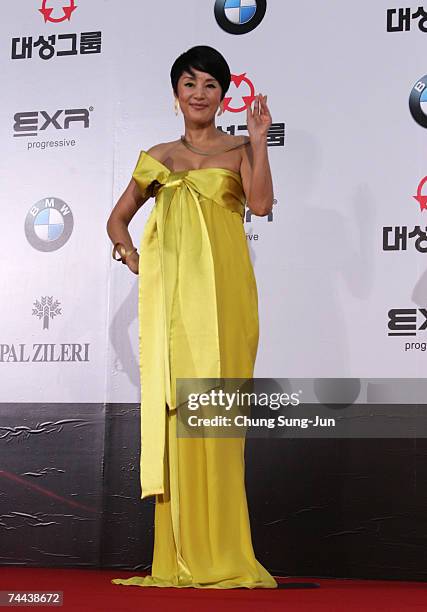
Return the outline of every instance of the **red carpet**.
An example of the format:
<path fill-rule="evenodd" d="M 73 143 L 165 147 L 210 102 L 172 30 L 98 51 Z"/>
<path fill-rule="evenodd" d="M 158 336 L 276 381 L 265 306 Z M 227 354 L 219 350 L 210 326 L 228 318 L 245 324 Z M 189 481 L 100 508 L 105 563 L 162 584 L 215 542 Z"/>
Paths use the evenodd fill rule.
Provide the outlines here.
<path fill-rule="evenodd" d="M 190 612 L 198 610 L 205 612 L 233 612 L 241 610 L 245 612 L 292 611 L 303 612 L 407 612 L 414 611 L 425 612 L 427 608 L 427 583 L 411 582 L 323 579 L 313 577 L 277 579 L 281 582 L 320 582 L 320 588 L 287 590 L 248 589 L 226 590 L 173 589 L 116 585 L 110 584 L 110 579 L 116 577 L 128 577 L 139 573 L 116 570 L 60 569 L 0 567 L 0 590 L 5 591 L 46 591 L 63 590 L 64 604 L 60 609 L 66 611 L 122 611 Z"/>

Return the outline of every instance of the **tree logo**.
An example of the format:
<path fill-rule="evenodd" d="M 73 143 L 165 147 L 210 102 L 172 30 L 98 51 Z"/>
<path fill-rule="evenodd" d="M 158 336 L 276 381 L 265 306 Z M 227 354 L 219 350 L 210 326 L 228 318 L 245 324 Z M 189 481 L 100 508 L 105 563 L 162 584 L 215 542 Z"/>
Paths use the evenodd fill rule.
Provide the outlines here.
<path fill-rule="evenodd" d="M 40 300 L 36 300 L 33 305 L 34 307 L 32 313 L 36 317 L 43 322 L 43 329 L 49 329 L 49 320 L 63 313 L 59 307 L 61 303 L 57 300 L 53 301 L 53 296 L 42 296 Z"/>

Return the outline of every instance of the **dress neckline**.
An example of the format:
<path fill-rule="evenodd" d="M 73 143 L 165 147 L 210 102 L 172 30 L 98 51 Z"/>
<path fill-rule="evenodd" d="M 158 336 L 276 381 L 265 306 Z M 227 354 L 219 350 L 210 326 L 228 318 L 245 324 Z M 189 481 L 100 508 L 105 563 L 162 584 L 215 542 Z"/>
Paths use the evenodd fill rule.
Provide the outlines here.
<path fill-rule="evenodd" d="M 197 172 L 211 170 L 219 170 L 228 173 L 230 173 L 239 178 L 241 183 L 241 176 L 238 172 L 226 168 L 216 167 L 195 168 L 195 169 L 182 170 L 176 171 L 172 170 L 165 165 L 146 151 L 142 150 L 143 153 L 151 159 L 155 161 L 165 169 L 171 174 L 175 175 L 177 174 L 181 174 L 193 172 Z"/>

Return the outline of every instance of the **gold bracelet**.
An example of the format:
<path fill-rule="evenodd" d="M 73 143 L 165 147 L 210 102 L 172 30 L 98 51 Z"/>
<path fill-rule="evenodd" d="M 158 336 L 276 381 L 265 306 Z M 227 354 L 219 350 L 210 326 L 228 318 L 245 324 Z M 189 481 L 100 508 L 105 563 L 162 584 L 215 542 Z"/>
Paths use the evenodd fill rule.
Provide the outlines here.
<path fill-rule="evenodd" d="M 115 261 L 120 261 L 124 264 L 126 264 L 126 258 L 133 253 L 137 251 L 137 247 L 130 248 L 127 252 L 123 244 L 119 242 L 117 242 L 116 244 L 115 242 L 113 249 L 112 256 Z M 117 258 L 115 256 L 119 250 L 121 257 Z"/>

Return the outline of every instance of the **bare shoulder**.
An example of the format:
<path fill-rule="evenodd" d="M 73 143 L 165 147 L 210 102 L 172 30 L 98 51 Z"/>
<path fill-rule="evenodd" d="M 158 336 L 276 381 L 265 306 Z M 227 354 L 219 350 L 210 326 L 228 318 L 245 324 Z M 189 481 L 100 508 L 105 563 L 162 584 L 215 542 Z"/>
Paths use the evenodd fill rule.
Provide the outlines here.
<path fill-rule="evenodd" d="M 251 167 L 252 165 L 252 150 L 250 146 L 241 146 L 239 150 L 241 154 L 241 165 L 247 164 L 246 165 Z M 242 144 L 247 145 L 251 144 L 250 143 L 250 139 L 249 137 L 245 137 L 244 136 L 245 140 Z"/>
<path fill-rule="evenodd" d="M 225 145 L 232 146 L 236 146 L 244 145 L 249 143 L 250 139 L 248 136 L 242 135 L 234 136 L 236 135 L 225 134 L 224 132 L 223 137 L 223 141 Z"/>
<path fill-rule="evenodd" d="M 242 171 L 242 166 L 246 165 L 247 166 L 252 167 L 252 151 L 250 146 L 248 146 L 250 142 L 250 137 L 245 135 L 233 136 L 229 136 L 228 146 L 235 147 L 235 152 L 239 155 L 239 159 L 240 171 Z"/>
<path fill-rule="evenodd" d="M 153 146 L 149 149 L 146 152 L 154 158 L 161 162 L 166 158 L 171 149 L 172 149 L 180 142 L 179 138 L 178 140 L 167 142 L 157 144 Z"/>

